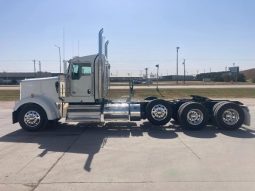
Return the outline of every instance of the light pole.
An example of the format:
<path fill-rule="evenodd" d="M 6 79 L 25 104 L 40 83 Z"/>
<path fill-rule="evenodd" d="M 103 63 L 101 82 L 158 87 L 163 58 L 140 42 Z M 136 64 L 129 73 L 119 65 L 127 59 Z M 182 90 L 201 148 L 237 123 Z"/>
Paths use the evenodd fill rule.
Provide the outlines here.
<path fill-rule="evenodd" d="M 186 73 L 185 68 L 185 58 L 183 62 L 184 69 L 184 73 L 183 84 L 185 84 L 185 77 Z"/>
<path fill-rule="evenodd" d="M 157 85 L 156 89 L 158 90 L 158 83 L 159 75 L 158 77 L 159 68 L 159 64 L 158 64 L 156 65 L 155 65 L 157 69 Z"/>
<path fill-rule="evenodd" d="M 61 48 L 59 46 L 55 45 L 56 49 L 57 47 L 59 51 L 59 55 L 60 69 L 60 75 L 61 73 Z"/>
<path fill-rule="evenodd" d="M 178 84 L 178 55 L 180 47 L 176 47 L 177 53 L 176 67 L 176 84 Z"/>

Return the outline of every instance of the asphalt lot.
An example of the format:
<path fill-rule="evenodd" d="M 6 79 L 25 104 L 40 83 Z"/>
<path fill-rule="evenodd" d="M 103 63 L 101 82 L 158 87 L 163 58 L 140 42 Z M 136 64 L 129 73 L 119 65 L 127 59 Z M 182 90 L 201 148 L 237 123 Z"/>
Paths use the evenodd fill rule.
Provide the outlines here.
<path fill-rule="evenodd" d="M 91 190 L 96 191 L 109 190 L 113 191 L 132 190 L 152 191 L 159 190 L 189 190 L 200 191 L 208 190 L 255 191 L 255 118 L 255 99 L 239 99 L 250 107 L 252 118 L 252 127 L 243 127 L 236 131 L 225 131 L 210 127 L 198 132 L 184 131 L 171 125 L 165 128 L 156 128 L 146 122 L 142 123 L 111 123 L 104 126 L 97 124 L 86 125 L 82 124 L 64 124 L 58 127 L 51 127 L 41 132 L 31 133 L 21 130 L 18 124 L 11 125 L 11 113 L 14 102 L 0 102 L 0 191 L 19 190 L 55 191 L 60 190 Z"/>

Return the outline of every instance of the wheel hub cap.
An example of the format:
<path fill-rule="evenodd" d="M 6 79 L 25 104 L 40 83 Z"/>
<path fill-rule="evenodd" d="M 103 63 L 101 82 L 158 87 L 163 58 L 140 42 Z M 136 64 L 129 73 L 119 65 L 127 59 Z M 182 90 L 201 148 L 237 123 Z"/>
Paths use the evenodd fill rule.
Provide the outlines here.
<path fill-rule="evenodd" d="M 239 113 L 234 109 L 229 109 L 223 112 L 223 120 L 225 124 L 230 125 L 235 125 L 239 120 Z"/>
<path fill-rule="evenodd" d="M 202 123 L 203 119 L 203 114 L 201 110 L 197 109 L 194 109 L 190 110 L 187 114 L 187 120 L 189 124 L 194 125 L 198 125 Z"/>
<path fill-rule="evenodd" d="M 152 116 L 155 120 L 160 121 L 164 120 L 167 116 L 167 109 L 164 105 L 160 104 L 156 105 L 152 108 L 151 113 Z"/>
<path fill-rule="evenodd" d="M 39 125 L 41 118 L 40 120 L 40 116 L 38 112 L 34 111 L 29 111 L 25 114 L 24 119 L 25 124 L 31 127 L 37 127 L 35 126 Z"/>

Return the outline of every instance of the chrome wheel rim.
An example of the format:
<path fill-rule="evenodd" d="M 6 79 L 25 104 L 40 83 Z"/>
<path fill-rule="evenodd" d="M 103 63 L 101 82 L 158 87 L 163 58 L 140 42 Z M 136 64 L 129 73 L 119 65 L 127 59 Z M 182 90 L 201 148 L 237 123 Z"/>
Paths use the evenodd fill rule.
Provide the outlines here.
<path fill-rule="evenodd" d="M 187 114 L 187 122 L 192 125 L 197 125 L 201 124 L 204 118 L 203 112 L 201 110 L 197 109 L 191 109 Z"/>
<path fill-rule="evenodd" d="M 151 111 L 151 114 L 153 118 L 154 119 L 158 121 L 162 121 L 163 120 L 167 117 L 168 111 L 166 107 L 167 106 L 165 106 L 161 104 L 158 104 L 154 106 Z"/>
<path fill-rule="evenodd" d="M 239 120 L 240 117 L 239 116 L 238 110 L 237 112 L 235 109 L 228 109 L 224 111 L 222 117 L 224 123 L 231 126 L 236 124 Z"/>
<path fill-rule="evenodd" d="M 27 126 L 31 127 L 35 127 L 39 125 L 41 120 L 40 115 L 37 111 L 33 111 L 31 110 L 27 112 L 24 116 L 24 122 Z"/>

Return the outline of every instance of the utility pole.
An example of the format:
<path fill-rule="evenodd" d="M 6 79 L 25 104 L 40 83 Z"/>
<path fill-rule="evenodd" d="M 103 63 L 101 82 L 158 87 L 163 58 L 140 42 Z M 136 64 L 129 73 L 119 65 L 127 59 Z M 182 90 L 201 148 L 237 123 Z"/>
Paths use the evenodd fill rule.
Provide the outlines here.
<path fill-rule="evenodd" d="M 41 61 L 39 61 L 39 71 L 41 74 Z"/>
<path fill-rule="evenodd" d="M 60 66 L 60 71 L 59 71 L 61 75 L 61 48 L 59 46 L 55 45 L 56 49 L 57 47 L 59 51 L 59 59 L 60 65 L 59 68 Z"/>
<path fill-rule="evenodd" d="M 178 84 L 178 55 L 180 47 L 176 47 L 177 53 L 176 67 L 176 84 Z"/>
<path fill-rule="evenodd" d="M 36 60 L 34 60 L 36 59 L 32 60 L 34 65 L 34 77 L 36 77 Z"/>
<path fill-rule="evenodd" d="M 41 74 L 41 61 L 39 61 L 39 76 L 43 76 Z"/>
<path fill-rule="evenodd" d="M 185 66 L 186 68 L 185 63 L 185 58 L 183 62 L 184 69 L 184 73 L 183 84 L 185 84 L 185 77 L 186 73 L 185 68 L 186 70 Z"/>
<path fill-rule="evenodd" d="M 145 78 L 147 81 L 148 77 L 148 68 L 145 68 Z"/>
<path fill-rule="evenodd" d="M 156 65 L 155 65 L 157 69 L 157 85 L 156 89 L 158 90 L 158 86 L 159 74 L 158 76 L 159 68 L 159 64 L 158 64 Z"/>

